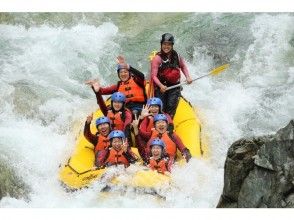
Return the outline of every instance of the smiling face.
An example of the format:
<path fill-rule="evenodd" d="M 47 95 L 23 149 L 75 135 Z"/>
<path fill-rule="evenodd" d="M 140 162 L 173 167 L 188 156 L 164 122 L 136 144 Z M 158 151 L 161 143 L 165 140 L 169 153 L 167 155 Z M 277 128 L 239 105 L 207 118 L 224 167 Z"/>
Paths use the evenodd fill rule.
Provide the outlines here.
<path fill-rule="evenodd" d="M 108 135 L 110 132 L 110 127 L 108 123 L 103 123 L 99 125 L 98 126 L 97 128 L 99 133 L 104 136 L 108 136 Z"/>
<path fill-rule="evenodd" d="M 123 105 L 123 103 L 121 102 L 113 101 L 112 104 L 113 109 L 116 111 L 120 111 L 122 109 Z"/>
<path fill-rule="evenodd" d="M 156 121 L 155 124 L 155 128 L 158 132 L 162 134 L 163 133 L 167 131 L 167 125 L 168 125 L 166 121 L 164 120 L 158 120 L 160 121 Z"/>
<path fill-rule="evenodd" d="M 129 71 L 126 69 L 120 69 L 119 72 L 119 74 L 118 74 L 121 81 L 125 82 L 126 81 L 129 79 L 130 75 Z"/>
<path fill-rule="evenodd" d="M 120 151 L 122 149 L 122 145 L 123 143 L 122 138 L 121 138 L 115 137 L 117 138 L 113 138 L 111 141 L 111 144 L 113 148 L 117 151 Z"/>
<path fill-rule="evenodd" d="M 157 105 L 150 105 L 149 110 L 149 112 L 153 115 L 155 115 L 159 113 L 160 107 Z"/>
<path fill-rule="evenodd" d="M 153 145 L 151 150 L 152 156 L 156 158 L 160 158 L 162 153 L 162 150 L 161 146 L 157 145 Z"/>
<path fill-rule="evenodd" d="M 161 45 L 161 49 L 164 53 L 168 54 L 173 48 L 173 44 L 170 42 L 163 42 Z"/>

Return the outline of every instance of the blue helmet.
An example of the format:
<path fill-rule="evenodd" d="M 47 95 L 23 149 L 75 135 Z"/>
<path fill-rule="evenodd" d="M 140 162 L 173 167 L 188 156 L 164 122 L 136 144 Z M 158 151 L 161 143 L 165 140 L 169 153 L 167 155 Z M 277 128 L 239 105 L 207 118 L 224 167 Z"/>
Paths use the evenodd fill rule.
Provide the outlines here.
<path fill-rule="evenodd" d="M 154 123 L 156 123 L 158 121 L 163 120 L 167 122 L 168 124 L 168 120 L 166 116 L 167 115 L 161 114 L 156 114 L 154 117 Z"/>
<path fill-rule="evenodd" d="M 123 93 L 119 92 L 116 92 L 112 94 L 111 97 L 111 101 L 122 102 L 124 103 L 126 99 L 126 97 Z"/>
<path fill-rule="evenodd" d="M 110 140 L 114 138 L 125 138 L 125 135 L 123 131 L 119 130 L 115 130 L 111 131 L 108 137 L 109 139 Z"/>
<path fill-rule="evenodd" d="M 117 67 L 117 72 L 118 74 L 120 70 L 123 69 L 127 69 L 128 71 L 128 65 L 126 64 L 118 64 Z"/>
<path fill-rule="evenodd" d="M 147 105 L 150 105 L 148 106 L 153 105 L 157 105 L 161 108 L 159 109 L 162 110 L 162 104 L 163 106 L 161 99 L 156 97 L 154 97 L 147 100 Z"/>
<path fill-rule="evenodd" d="M 161 139 L 157 138 L 156 138 L 152 140 L 150 144 L 151 148 L 153 147 L 151 146 L 157 145 L 161 147 L 162 151 L 165 149 L 165 144 Z"/>
<path fill-rule="evenodd" d="M 109 123 L 110 126 L 111 123 L 108 117 L 101 116 L 103 117 L 99 117 L 96 121 L 96 126 L 100 126 L 98 125 L 105 123 Z"/>

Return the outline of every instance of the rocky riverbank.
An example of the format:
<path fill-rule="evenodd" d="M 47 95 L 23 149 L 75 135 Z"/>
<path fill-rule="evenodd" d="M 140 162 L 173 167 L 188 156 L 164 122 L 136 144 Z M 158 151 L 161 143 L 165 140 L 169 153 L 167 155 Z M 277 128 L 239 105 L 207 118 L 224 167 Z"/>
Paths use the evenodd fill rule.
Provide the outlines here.
<path fill-rule="evenodd" d="M 228 152 L 225 164 L 224 185 L 223 191 L 217 207 L 220 208 L 294 208 L 294 122 L 292 119 L 287 126 L 281 129 L 274 135 L 260 137 L 256 137 L 248 139 L 241 139 L 232 144 Z"/>

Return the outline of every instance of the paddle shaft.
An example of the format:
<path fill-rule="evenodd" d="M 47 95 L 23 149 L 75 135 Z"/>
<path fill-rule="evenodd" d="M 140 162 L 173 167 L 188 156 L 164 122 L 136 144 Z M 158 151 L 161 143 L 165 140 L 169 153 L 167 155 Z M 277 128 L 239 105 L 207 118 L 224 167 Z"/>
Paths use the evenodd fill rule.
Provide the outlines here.
<path fill-rule="evenodd" d="M 183 85 L 188 84 L 188 83 L 189 82 L 185 81 L 179 84 L 168 87 L 167 87 L 166 91 L 179 87 Z M 204 75 L 192 80 L 192 82 L 193 82 L 200 79 L 205 77 L 211 75 L 211 73 Z"/>

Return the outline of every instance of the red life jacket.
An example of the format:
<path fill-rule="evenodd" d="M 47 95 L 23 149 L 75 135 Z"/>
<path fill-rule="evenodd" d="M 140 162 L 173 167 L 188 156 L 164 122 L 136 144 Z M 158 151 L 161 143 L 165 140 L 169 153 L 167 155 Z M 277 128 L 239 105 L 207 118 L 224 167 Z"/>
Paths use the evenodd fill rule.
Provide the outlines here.
<path fill-rule="evenodd" d="M 122 130 L 123 132 L 124 126 L 124 120 L 122 118 L 122 112 L 120 111 L 115 113 L 114 114 L 112 110 L 108 110 L 107 117 L 110 119 L 111 123 L 112 129 L 117 130 Z"/>
<path fill-rule="evenodd" d="M 134 80 L 132 76 L 131 75 L 130 79 L 125 82 L 119 82 L 118 87 L 118 92 L 122 92 L 126 97 L 126 103 L 131 102 L 145 102 L 144 88 L 140 87 Z"/>
<path fill-rule="evenodd" d="M 147 144 L 148 148 L 150 148 L 150 144 L 153 139 L 155 138 L 159 138 L 164 141 L 166 147 L 165 148 L 165 152 L 170 156 L 175 157 L 176 155 L 177 147 L 175 143 L 172 139 L 167 130 L 165 133 L 161 134 L 157 131 L 155 129 L 152 133 L 151 137 Z"/>
<path fill-rule="evenodd" d="M 177 84 L 180 82 L 181 75 L 180 72 L 179 60 L 179 56 L 176 51 L 173 50 L 171 55 L 170 59 L 168 58 L 163 54 L 161 52 L 157 53 L 161 58 L 162 62 L 158 70 L 158 77 L 162 84 L 169 86 Z"/>
<path fill-rule="evenodd" d="M 117 151 L 115 149 L 111 148 L 109 154 L 109 155 L 105 162 L 106 164 L 109 163 L 112 165 L 124 164 L 126 167 L 130 165 L 129 161 L 127 159 L 123 154 L 123 150 Z"/>
<path fill-rule="evenodd" d="M 100 134 L 98 136 L 98 141 L 94 149 L 95 154 L 95 156 L 97 152 L 101 150 L 103 150 L 110 146 L 110 142 L 108 138 Z"/>
<path fill-rule="evenodd" d="M 156 170 L 160 173 L 165 173 L 167 170 L 167 166 L 166 162 L 167 163 L 166 159 L 162 158 L 158 161 L 154 159 L 151 157 L 149 162 L 149 166 L 151 170 Z"/>

